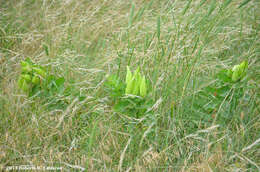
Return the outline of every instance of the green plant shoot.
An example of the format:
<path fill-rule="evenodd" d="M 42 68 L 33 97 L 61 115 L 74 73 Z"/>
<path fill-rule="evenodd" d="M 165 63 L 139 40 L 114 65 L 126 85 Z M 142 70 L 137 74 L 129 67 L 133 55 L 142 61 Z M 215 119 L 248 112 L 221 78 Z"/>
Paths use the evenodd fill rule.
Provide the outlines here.
<path fill-rule="evenodd" d="M 147 95 L 147 89 L 145 76 L 141 76 L 140 72 L 140 68 L 138 67 L 135 71 L 133 76 L 132 73 L 129 67 L 127 66 L 126 83 L 125 95 L 126 94 L 130 94 L 139 96 L 144 97 Z"/>
<path fill-rule="evenodd" d="M 236 82 L 241 79 L 246 75 L 248 67 L 248 63 L 247 61 L 243 61 L 241 64 L 237 65 L 235 65 L 232 69 L 231 71 L 230 68 L 227 72 L 227 75 L 231 78 L 233 82 Z"/>
<path fill-rule="evenodd" d="M 40 85 L 42 80 L 46 78 L 46 72 L 44 68 L 40 66 L 35 64 L 28 58 L 24 61 L 21 61 L 21 73 L 18 80 L 18 84 L 19 88 L 26 92 L 27 92 L 31 89 L 35 87 Z"/>

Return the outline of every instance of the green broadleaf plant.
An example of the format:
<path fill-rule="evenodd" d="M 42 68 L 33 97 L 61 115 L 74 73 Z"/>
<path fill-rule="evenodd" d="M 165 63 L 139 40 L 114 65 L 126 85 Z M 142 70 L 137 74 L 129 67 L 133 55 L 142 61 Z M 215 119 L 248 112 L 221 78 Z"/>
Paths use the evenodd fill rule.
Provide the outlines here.
<path fill-rule="evenodd" d="M 39 65 L 34 64 L 29 58 L 25 59 L 27 60 L 21 61 L 21 73 L 19 77 L 18 84 L 19 88 L 26 92 L 31 96 L 35 94 L 36 92 L 40 91 L 44 92 L 45 96 L 49 94 L 53 94 L 60 93 L 64 91 L 64 87 L 65 79 L 62 77 L 57 77 L 53 75 L 48 74 L 45 68 Z"/>
<path fill-rule="evenodd" d="M 245 93 L 247 82 L 247 80 L 242 80 L 246 75 L 248 68 L 248 63 L 246 60 L 241 63 L 232 67 L 231 69 L 226 69 L 222 70 L 216 75 L 217 79 L 213 84 L 209 85 L 199 92 L 198 99 L 194 104 L 195 107 L 203 109 L 202 111 L 207 114 L 212 114 L 216 113 L 220 106 L 227 106 L 221 110 L 223 110 L 222 117 L 220 114 L 218 118 L 222 120 L 222 122 L 228 121 L 227 119 L 232 119 L 232 113 L 238 106 L 241 99 Z M 200 117 L 205 121 L 209 120 L 207 119 L 212 119 L 210 115 L 205 115 Z"/>
<path fill-rule="evenodd" d="M 47 72 L 46 68 L 42 66 L 38 65 L 34 63 L 28 58 L 25 60 L 21 61 L 21 73 L 18 80 L 18 87 L 23 91 L 28 94 L 29 97 L 33 96 L 40 97 L 42 101 L 48 102 L 48 107 L 49 109 L 58 108 L 65 108 L 68 104 L 69 97 L 72 95 L 74 96 L 78 96 L 81 101 L 85 99 L 84 96 L 80 95 L 79 91 L 75 90 L 71 87 L 65 87 L 65 78 L 63 77 L 58 77 Z M 66 99 L 64 98 L 67 97 Z"/>
<path fill-rule="evenodd" d="M 231 69 L 233 70 L 229 69 L 227 72 L 227 75 L 230 77 L 233 82 L 236 82 L 240 80 L 246 75 L 248 68 L 248 63 L 247 61 L 243 61 L 241 64 L 237 65 L 236 65 Z"/>
<path fill-rule="evenodd" d="M 127 114 L 129 116 L 137 118 L 143 117 L 147 112 L 148 109 L 152 107 L 153 101 L 152 99 L 148 99 L 148 96 L 147 81 L 145 76 L 141 75 L 140 69 L 139 67 L 132 73 L 129 66 L 127 66 L 126 69 L 126 73 L 125 80 L 121 81 L 119 77 L 116 75 L 112 75 L 108 77 L 106 82 L 105 83 L 105 89 L 110 96 L 111 97 L 110 102 L 116 112 Z M 151 113 L 153 112 L 148 112 Z"/>
<path fill-rule="evenodd" d="M 30 90 L 37 86 L 41 85 L 43 80 L 45 79 L 46 75 L 46 70 L 41 66 L 34 64 L 28 57 L 25 61 L 21 61 L 21 73 L 18 80 L 18 84 L 19 88 L 26 92 L 30 92 Z"/>

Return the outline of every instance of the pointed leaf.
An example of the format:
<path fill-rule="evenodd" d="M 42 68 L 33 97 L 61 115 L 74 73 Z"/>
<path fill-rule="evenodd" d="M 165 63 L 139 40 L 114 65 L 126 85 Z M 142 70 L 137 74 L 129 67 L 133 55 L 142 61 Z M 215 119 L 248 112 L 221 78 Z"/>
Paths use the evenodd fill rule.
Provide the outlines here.
<path fill-rule="evenodd" d="M 135 83 L 135 79 L 133 77 L 132 79 L 129 83 L 128 81 L 125 91 L 125 94 L 133 94 L 133 91 Z"/>
<path fill-rule="evenodd" d="M 27 82 L 31 82 L 31 78 L 32 79 L 30 75 L 28 74 L 23 74 L 21 75 Z"/>
<path fill-rule="evenodd" d="M 132 73 L 129 67 L 130 66 L 127 66 L 127 70 L 126 79 L 126 84 L 131 81 L 132 77 Z"/>
<path fill-rule="evenodd" d="M 36 85 L 40 83 L 40 79 L 39 76 L 33 76 L 32 81 L 32 83 Z"/>
<path fill-rule="evenodd" d="M 143 97 L 145 97 L 147 93 L 146 81 L 145 76 L 143 76 L 140 86 L 140 95 Z"/>

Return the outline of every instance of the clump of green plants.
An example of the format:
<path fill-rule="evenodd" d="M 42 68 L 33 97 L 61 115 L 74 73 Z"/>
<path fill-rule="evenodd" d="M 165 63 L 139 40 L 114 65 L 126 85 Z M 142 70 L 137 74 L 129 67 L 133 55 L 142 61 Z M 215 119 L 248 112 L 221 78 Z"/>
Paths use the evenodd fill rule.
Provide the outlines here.
<path fill-rule="evenodd" d="M 139 66 L 133 73 L 132 73 L 129 66 L 127 66 L 126 71 L 125 82 L 122 81 L 117 75 L 113 75 L 109 76 L 105 84 L 106 88 L 106 89 L 112 100 L 112 105 L 114 110 L 117 112 L 123 113 L 135 118 L 139 118 L 143 116 L 151 106 L 152 102 L 149 98 L 148 87 L 147 81 L 144 75 L 141 74 Z"/>
<path fill-rule="evenodd" d="M 30 58 L 25 59 L 27 60 L 21 61 L 21 73 L 18 80 L 18 87 L 25 93 L 30 97 L 36 97 L 40 98 L 41 101 L 47 102 L 49 107 L 56 108 L 62 108 L 66 107 L 68 103 L 65 97 L 70 95 L 71 88 L 66 88 L 65 90 L 65 81 L 64 77 L 58 77 L 49 73 L 47 70 L 47 68 L 40 65 L 35 64 Z"/>
<path fill-rule="evenodd" d="M 196 117 L 201 119 L 205 122 L 212 121 L 217 117 L 221 122 L 227 122 L 232 119 L 235 111 L 244 95 L 247 88 L 247 81 L 246 76 L 248 69 L 248 62 L 244 60 L 241 64 L 235 65 L 231 68 L 222 70 L 216 75 L 217 80 L 212 84 L 204 88 L 198 93 L 195 101 L 193 107 L 195 109 L 201 109 L 201 113 Z"/>
<path fill-rule="evenodd" d="M 41 87 L 43 86 L 43 82 L 46 78 L 47 75 L 46 70 L 46 69 L 39 65 L 34 64 L 28 57 L 25 61 L 21 61 L 21 73 L 18 80 L 18 84 L 19 88 L 23 90 L 25 92 L 30 92 L 37 87 Z"/>
<path fill-rule="evenodd" d="M 136 70 L 133 75 L 128 65 L 127 67 L 126 81 L 126 85 L 125 94 L 130 94 L 138 96 L 145 97 L 147 94 L 147 89 L 145 76 L 142 76 L 140 73 L 140 68 L 136 69 Z"/>
<path fill-rule="evenodd" d="M 243 79 L 243 76 L 244 78 L 246 74 L 248 69 L 248 63 L 247 61 L 243 61 L 241 64 L 237 65 L 235 65 L 232 69 L 228 69 L 226 72 L 226 74 L 229 78 L 229 81 L 236 82 L 242 79 Z"/>
<path fill-rule="evenodd" d="M 18 80 L 18 87 L 30 96 L 32 96 L 37 93 L 41 91 L 45 93 L 46 97 L 46 93 L 51 94 L 60 93 L 64 91 L 64 85 L 65 81 L 64 77 L 57 77 L 48 73 L 46 68 L 42 66 L 36 64 L 32 62 L 33 61 L 29 58 L 25 59 L 27 60 L 21 61 L 21 73 Z"/>

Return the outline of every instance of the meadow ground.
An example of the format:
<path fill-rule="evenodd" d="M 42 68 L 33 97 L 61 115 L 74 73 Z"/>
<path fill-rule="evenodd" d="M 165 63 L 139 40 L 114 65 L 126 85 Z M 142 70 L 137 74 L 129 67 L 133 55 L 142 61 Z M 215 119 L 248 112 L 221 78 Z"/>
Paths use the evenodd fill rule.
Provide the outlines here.
<path fill-rule="evenodd" d="M 136 0 L 132 1 L 114 0 L 87 1 L 83 0 L 60 0 L 56 1 L 46 0 L 0 0 L 0 169 L 5 170 L 9 166 L 24 165 L 62 167 L 63 171 L 144 171 L 260 171 L 260 165 L 260 49 L 260 2 L 256 0 L 151 0 Z M 36 64 L 46 67 L 48 74 L 64 79 L 61 91 L 48 92 L 40 90 L 41 94 L 30 96 L 19 88 L 17 83 L 21 70 L 21 61 L 28 57 Z M 107 81 L 111 75 L 116 76 L 116 81 L 124 83 L 127 64 L 133 70 L 139 66 L 142 74 L 146 76 L 148 89 L 147 99 L 149 104 L 133 104 L 131 111 L 125 111 L 126 106 L 119 103 L 124 100 L 115 90 L 107 88 Z M 237 82 L 226 85 L 218 77 L 218 73 L 244 61 L 248 60 L 248 71 L 245 77 Z"/>

